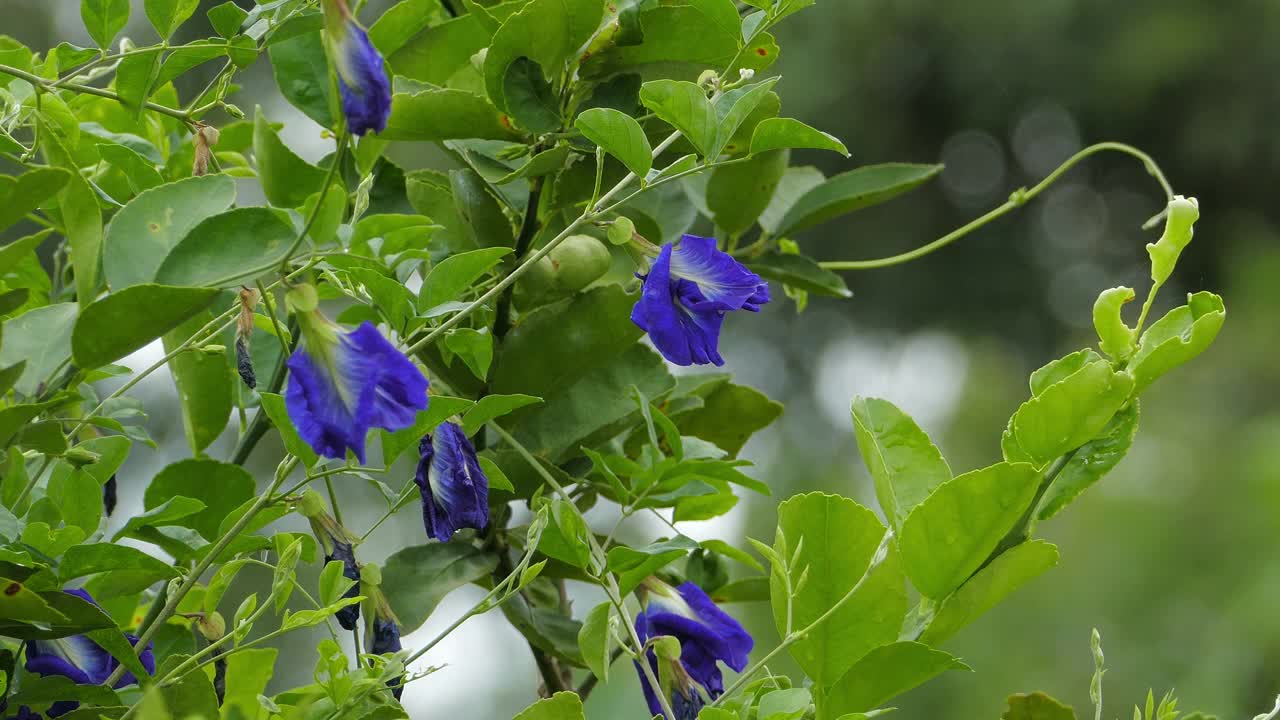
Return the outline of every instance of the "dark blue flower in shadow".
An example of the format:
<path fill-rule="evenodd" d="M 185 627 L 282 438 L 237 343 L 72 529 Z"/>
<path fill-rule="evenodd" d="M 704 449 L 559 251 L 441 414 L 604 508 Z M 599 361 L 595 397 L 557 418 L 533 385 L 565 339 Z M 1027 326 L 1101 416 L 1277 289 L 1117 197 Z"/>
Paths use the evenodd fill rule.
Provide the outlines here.
<path fill-rule="evenodd" d="M 66 637 L 48 640 L 39 639 L 30 641 L 26 646 L 25 670 L 43 676 L 63 676 L 78 684 L 103 684 L 119 666 L 119 662 L 98 644 L 84 635 L 74 635 Z M 78 701 L 56 701 L 46 713 L 50 717 L 57 717 L 78 708 Z M 149 643 L 138 658 L 148 673 L 155 673 L 155 663 L 152 647 Z M 139 682 L 132 673 L 126 671 L 113 687 L 118 689 Z M 96 605 L 96 601 L 83 589 L 64 591 Z M 136 645 L 138 637 L 126 635 L 130 643 Z"/>
<path fill-rule="evenodd" d="M 770 300 L 768 284 L 729 255 L 719 250 L 714 239 L 685 234 L 678 245 L 668 243 L 662 247 L 648 274 L 641 276 L 643 283 L 641 295 L 631 314 L 631 320 L 648 334 L 654 346 L 670 362 L 681 366 L 708 364 L 723 365 L 724 361 L 718 350 L 719 336 L 725 313 L 738 310 L 756 312 Z"/>
<path fill-rule="evenodd" d="M 354 135 L 361 136 L 369 132 L 381 133 L 385 128 L 391 111 L 391 84 L 384 67 L 383 57 L 372 44 L 367 33 L 352 15 L 344 0 L 326 0 L 325 7 L 327 34 L 332 60 L 337 74 L 342 107 L 350 132 Z"/>
<path fill-rule="evenodd" d="M 679 659 L 676 663 L 658 657 L 651 649 L 648 653 L 648 660 L 669 698 L 678 720 L 695 717 L 704 702 L 702 693 L 713 700 L 724 692 L 723 677 L 718 661 L 739 672 L 746 667 L 753 640 L 741 624 L 718 608 L 697 585 L 687 582 L 675 588 L 650 577 L 644 584 L 649 596 L 645 608 L 636 618 L 635 627 L 639 639 L 646 644 L 650 639 L 667 636 L 677 639 L 681 645 Z M 641 671 L 641 682 L 651 713 L 662 714 L 656 691 Z"/>
<path fill-rule="evenodd" d="M 303 329 L 303 342 L 289 359 L 290 380 L 286 393 L 286 404 L 289 415 L 300 435 L 319 455 L 342 460 L 350 448 L 361 463 L 365 463 L 365 443 L 368 430 L 375 427 L 395 431 L 412 426 L 418 413 L 428 406 L 428 381 L 419 369 L 367 321 L 351 332 L 344 333 L 317 313 L 299 315 Z"/>
<path fill-rule="evenodd" d="M 374 654 L 381 654 L 396 653 L 402 651 L 402 646 L 399 627 L 394 618 L 388 613 L 378 612 L 372 625 L 371 633 L 370 652 Z M 401 699 L 404 686 L 404 677 L 402 676 L 396 680 L 386 682 L 397 700 Z"/>
<path fill-rule="evenodd" d="M 343 599 L 359 597 L 360 593 L 360 584 L 361 576 L 359 566 L 355 559 L 352 545 L 334 537 L 332 551 L 325 554 L 325 563 L 333 561 L 339 561 L 343 563 L 343 576 L 354 583 L 343 595 Z M 354 630 L 359 619 L 360 611 L 360 603 L 344 606 L 336 612 L 335 616 L 342 628 L 349 631 Z"/>
<path fill-rule="evenodd" d="M 420 458 L 415 478 L 421 494 L 424 525 L 428 535 L 446 543 L 458 529 L 464 528 L 485 529 L 489 518 L 488 495 L 489 491 L 488 480 L 479 466 L 474 448 L 461 428 L 453 422 L 444 422 L 430 435 L 423 437 L 419 444 Z"/>

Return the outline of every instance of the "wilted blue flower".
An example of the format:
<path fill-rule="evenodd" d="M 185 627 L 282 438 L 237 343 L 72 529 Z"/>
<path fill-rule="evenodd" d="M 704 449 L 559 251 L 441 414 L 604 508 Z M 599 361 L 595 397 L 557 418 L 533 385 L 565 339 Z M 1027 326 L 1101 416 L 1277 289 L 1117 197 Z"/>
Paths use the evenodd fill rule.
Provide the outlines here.
<path fill-rule="evenodd" d="M 344 542 L 334 542 L 332 552 L 327 552 L 325 556 L 326 563 L 337 560 L 343 563 L 343 576 L 355 583 L 344 593 L 343 598 L 354 598 L 359 596 L 360 571 L 351 544 Z M 354 630 L 359 619 L 360 607 L 358 603 L 344 606 L 334 614 L 340 624 L 346 631 Z"/>
<path fill-rule="evenodd" d="M 365 460 L 365 441 L 368 430 L 374 427 L 395 431 L 409 427 L 414 423 L 417 413 L 428 406 L 428 381 L 414 363 L 387 341 L 373 325 L 367 321 L 354 330 L 344 333 L 317 312 L 298 314 L 303 332 L 303 341 L 287 362 L 291 374 L 285 397 L 288 413 L 300 435 L 318 454 L 335 459 L 343 459 L 350 448 L 362 464 Z"/>
<path fill-rule="evenodd" d="M 648 333 L 653 344 L 666 359 L 678 365 L 724 364 L 718 350 L 718 340 L 725 313 L 737 310 L 757 311 L 770 300 L 768 284 L 729 255 L 719 250 L 714 239 L 684 235 L 678 245 L 669 243 L 663 246 L 643 280 L 642 294 L 631 315 L 632 322 Z"/>
<path fill-rule="evenodd" d="M 103 684 L 119 665 L 118 661 L 103 648 L 85 635 L 76 635 L 50 640 L 30 640 L 26 646 L 25 670 L 43 676 L 59 675 L 67 678 L 78 684 Z M 53 704 L 47 712 L 48 717 L 57 717 L 78 707 L 77 701 L 60 701 Z M 148 673 L 155 673 L 155 663 L 151 644 L 138 657 Z M 138 682 L 136 677 L 127 670 L 113 686 L 117 689 Z M 96 601 L 83 589 L 64 591 L 96 605 Z M 136 645 L 138 637 L 126 635 L 130 643 Z"/>
<path fill-rule="evenodd" d="M 646 606 L 636 619 L 635 629 L 642 643 L 661 636 L 671 636 L 679 641 L 681 650 L 678 662 L 662 660 L 651 650 L 647 658 L 669 697 L 678 719 L 695 718 L 704 701 L 699 689 L 713 700 L 724 692 L 722 671 L 716 662 L 722 662 L 735 671 L 743 671 L 754 640 L 736 620 L 718 608 L 697 585 L 687 582 L 675 588 L 650 577 L 643 585 L 649 591 Z M 656 691 L 641 671 L 641 683 L 652 714 L 662 714 Z"/>
<path fill-rule="evenodd" d="M 465 528 L 485 529 L 488 522 L 488 480 L 479 466 L 474 448 L 460 427 L 451 421 L 438 426 L 434 434 L 423 437 L 419 444 L 420 458 L 415 479 L 421 493 L 424 523 L 427 534 L 442 542 L 447 542 L 458 529 Z"/>
<path fill-rule="evenodd" d="M 360 137 L 370 131 L 380 133 L 385 129 L 391 108 L 391 84 L 384 67 L 383 57 L 372 44 L 367 33 L 352 15 L 344 0 L 325 0 L 326 35 L 332 61 L 336 70 L 343 111 L 351 133 Z"/>
<path fill-rule="evenodd" d="M 375 606 L 375 615 L 371 630 L 370 652 L 377 655 L 396 653 L 402 651 L 402 646 L 399 627 L 395 616 L 386 605 L 385 596 L 380 596 Z M 394 681 L 388 681 L 387 685 L 392 691 L 395 698 L 399 700 L 403 694 L 404 680 L 403 676 Z"/>

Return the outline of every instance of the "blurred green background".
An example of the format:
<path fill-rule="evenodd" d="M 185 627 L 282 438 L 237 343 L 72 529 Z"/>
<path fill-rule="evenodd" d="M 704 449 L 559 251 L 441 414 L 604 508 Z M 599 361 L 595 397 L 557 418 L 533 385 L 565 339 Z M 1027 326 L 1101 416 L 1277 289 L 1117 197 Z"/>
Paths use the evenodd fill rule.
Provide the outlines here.
<path fill-rule="evenodd" d="M 1062 563 L 947 644 L 977 672 L 952 674 L 898 700 L 901 717 L 998 718 L 1007 693 L 1045 690 L 1089 715 L 1090 628 L 1101 630 L 1108 662 L 1107 717 L 1126 716 L 1146 690 L 1176 688 L 1183 708 L 1239 718 L 1268 709 L 1280 687 L 1280 563 L 1272 559 L 1280 522 L 1280 367 L 1274 310 L 1280 307 L 1280 208 L 1273 198 L 1280 157 L 1275 118 L 1280 109 L 1280 4 L 1270 0 L 1000 1 L 824 0 L 788 20 L 778 34 L 785 112 L 845 139 L 853 159 L 817 154 L 805 159 L 831 175 L 863 162 L 947 162 L 941 181 L 893 203 L 807 232 L 797 240 L 824 260 L 873 258 L 922 245 L 1038 180 L 1074 151 L 1099 140 L 1129 141 L 1155 156 L 1179 192 L 1200 198 L 1203 220 L 1157 310 L 1180 303 L 1182 293 L 1209 288 L 1225 297 L 1230 318 L 1211 352 L 1156 384 L 1144 399 L 1138 443 L 1117 470 L 1041 531 L 1061 549 Z M 1119 284 L 1146 289 L 1143 221 L 1163 206 L 1159 188 L 1129 156 L 1103 155 L 1074 170 L 1040 200 L 957 244 L 910 265 L 846 275 L 856 297 L 842 302 L 817 299 L 798 318 L 790 301 L 777 301 L 761 316 L 730 318 L 722 347 L 731 371 L 788 406 L 782 420 L 754 440 L 747 451 L 776 497 L 746 499 L 726 518 L 685 528 L 694 537 L 772 538 L 775 502 L 797 491 L 830 490 L 874 502 L 854 441 L 847 408 L 853 394 L 886 397 L 906 409 L 932 434 L 957 472 L 995 462 L 1006 418 L 1026 396 L 1027 373 L 1052 358 L 1093 342 L 1089 310 L 1098 291 Z M 446 668 L 410 687 L 405 700 L 416 717 L 509 717 L 532 698 L 538 675 L 518 635 L 495 616 L 472 621 L 426 660 Z M 140 386 L 161 450 L 137 449 L 122 474 L 120 524 L 156 470 L 186 452 L 166 378 L 157 374 Z M 0 0 L 5 32 L 40 50 L 63 40 L 87 44 L 75 0 Z M 289 143 L 313 160 L 323 150 L 318 128 L 279 101 L 265 59 L 243 76 L 242 107 L 260 103 L 287 126 Z M 613 683 L 592 695 L 590 717 L 641 718 L 644 712 L 631 671 L 620 662 Z M 423 538 L 417 514 L 407 511 L 385 526 L 362 551 L 370 561 Z M 406 645 L 425 641 L 480 596 L 470 588 L 454 594 Z M 276 674 L 305 683 L 314 658 L 304 637 L 287 646 Z M 765 607 L 731 606 L 755 633 L 760 651 L 778 641 Z M 371 489 L 354 485 L 350 524 L 366 528 L 381 510 Z M 264 473 L 277 449 L 266 442 L 257 457 Z M 188 40 L 209 32 L 194 21 L 183 31 Z M 140 11 L 129 30 L 150 37 Z M 389 2 L 370 2 L 364 16 L 369 21 Z M 584 592 L 576 603 L 583 613 L 597 599 Z M 637 524 L 634 538 L 662 530 Z"/>

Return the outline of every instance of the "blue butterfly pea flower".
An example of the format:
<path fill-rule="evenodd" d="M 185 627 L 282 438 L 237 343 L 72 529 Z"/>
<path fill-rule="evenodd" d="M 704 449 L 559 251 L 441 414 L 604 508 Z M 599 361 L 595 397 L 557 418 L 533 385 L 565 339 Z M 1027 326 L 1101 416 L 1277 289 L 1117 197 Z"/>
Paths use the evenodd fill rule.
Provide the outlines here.
<path fill-rule="evenodd" d="M 360 137 L 371 131 L 380 134 L 385 128 L 391 111 L 391 84 L 384 67 L 383 57 L 372 44 L 367 33 L 352 15 L 344 0 L 325 0 L 326 35 L 331 58 L 336 71 L 341 99 L 342 109 L 351 133 Z"/>
<path fill-rule="evenodd" d="M 487 478 L 479 466 L 474 448 L 461 428 L 453 422 L 446 422 L 438 426 L 434 434 L 423 437 L 419 445 L 420 457 L 415 480 L 420 489 L 426 534 L 446 543 L 458 529 L 464 528 L 485 529 L 489 518 L 488 496 L 489 488 Z"/>
<path fill-rule="evenodd" d="M 713 238 L 684 235 L 678 245 L 669 243 L 662 247 L 648 274 L 640 276 L 643 281 L 641 296 L 631 314 L 631 320 L 648 334 L 653 344 L 666 359 L 675 364 L 684 366 L 708 364 L 723 365 L 724 361 L 718 350 L 719 336 L 725 313 L 738 310 L 757 312 L 770 300 L 768 284 L 729 255 L 719 250 Z"/>
<path fill-rule="evenodd" d="M 84 635 L 72 636 L 47 640 L 43 639 L 31 640 L 26 646 L 25 670 L 43 676 L 64 676 L 77 684 L 94 685 L 103 684 L 119 666 L 119 662 L 98 644 Z M 54 703 L 47 712 L 48 717 L 57 717 L 75 709 L 79 703 L 75 701 L 60 701 Z M 140 661 L 148 673 L 155 674 L 155 662 L 151 643 L 139 655 Z M 131 672 L 126 671 L 113 687 L 117 689 L 139 682 Z M 97 603 L 86 590 L 78 589 L 65 591 L 97 606 Z M 135 646 L 138 641 L 137 637 L 125 634 L 128 641 Z"/>
<path fill-rule="evenodd" d="M 343 599 L 359 597 L 359 583 L 361 578 L 359 566 L 355 559 L 352 544 L 335 540 L 332 551 L 325 554 L 325 563 L 337 560 L 343 563 L 343 576 L 355 583 L 344 593 Z M 349 631 L 354 630 L 359 619 L 360 605 L 356 603 L 343 607 L 336 612 L 335 616 L 342 628 Z"/>
<path fill-rule="evenodd" d="M 713 700 L 725 692 L 719 661 L 738 672 L 746 668 L 749 653 L 754 645 L 753 639 L 740 623 L 717 607 L 701 588 L 689 581 L 675 588 L 651 577 L 643 583 L 648 597 L 645 609 L 636 617 L 635 630 L 642 643 L 663 636 L 672 637 L 680 642 L 679 660 L 661 659 L 650 649 L 648 660 L 663 687 L 657 690 L 650 685 L 645 674 L 641 672 L 641 683 L 651 712 L 656 716 L 662 712 L 657 693 L 666 692 L 678 719 L 695 718 L 707 698 Z"/>
<path fill-rule="evenodd" d="M 374 585 L 367 590 L 372 597 L 372 602 L 374 619 L 370 631 L 370 653 L 379 655 L 399 653 L 402 649 L 400 631 L 397 618 L 391 610 L 382 591 Z M 404 675 L 386 683 L 395 698 L 400 701 L 404 688 Z"/>
<path fill-rule="evenodd" d="M 375 427 L 395 431 L 412 426 L 418 413 L 428 407 L 428 381 L 419 369 L 367 321 L 351 332 L 344 333 L 317 312 L 298 314 L 303 333 L 303 341 L 287 362 L 291 377 L 286 393 L 286 405 L 289 416 L 302 438 L 320 455 L 341 460 L 350 448 L 361 463 L 365 463 L 365 441 L 368 430 Z"/>

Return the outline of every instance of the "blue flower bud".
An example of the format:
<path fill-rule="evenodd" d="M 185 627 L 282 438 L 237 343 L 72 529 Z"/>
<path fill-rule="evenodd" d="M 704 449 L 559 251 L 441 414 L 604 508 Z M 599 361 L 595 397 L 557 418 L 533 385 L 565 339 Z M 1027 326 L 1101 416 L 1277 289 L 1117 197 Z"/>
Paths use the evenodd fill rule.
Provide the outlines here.
<path fill-rule="evenodd" d="M 371 631 L 370 652 L 374 654 L 384 654 L 401 652 L 402 646 L 398 624 L 388 610 L 384 613 L 380 607 L 373 622 Z M 403 693 L 404 681 L 403 676 L 396 680 L 387 682 L 387 686 L 391 689 L 395 699 L 400 700 Z"/>
<path fill-rule="evenodd" d="M 678 245 L 669 243 L 663 246 L 647 275 L 640 275 L 643 282 L 641 295 L 632 312 L 631 320 L 648 334 L 655 348 L 669 361 L 678 365 L 725 364 L 718 350 L 718 340 L 725 313 L 737 310 L 756 312 L 770 300 L 768 284 L 729 255 L 719 250 L 714 239 L 684 235 Z"/>
<path fill-rule="evenodd" d="M 344 0 L 325 0 L 326 39 L 331 59 L 337 74 L 342 107 L 350 132 L 359 137 L 371 131 L 379 133 L 385 129 L 391 108 L 391 84 L 384 67 L 383 57 L 372 44 L 367 33 L 352 15 Z"/>
<path fill-rule="evenodd" d="M 479 466 L 474 448 L 460 427 L 453 422 L 444 422 L 437 428 L 434 435 L 425 436 L 419 443 L 420 459 L 415 478 L 422 497 L 424 523 L 427 534 L 442 542 L 447 542 L 457 530 L 464 528 L 485 529 L 489 519 L 488 497 L 488 480 Z"/>
<path fill-rule="evenodd" d="M 360 596 L 360 584 L 361 576 L 359 566 L 355 559 L 352 545 L 346 542 L 334 541 L 332 552 L 327 552 L 325 556 L 325 563 L 333 561 L 339 561 L 343 563 L 343 576 L 355 583 L 344 593 L 343 598 L 354 598 Z M 346 630 L 354 630 L 359 619 L 360 611 L 360 605 L 356 603 L 341 608 L 335 615 L 341 627 Z"/>
<path fill-rule="evenodd" d="M 648 660 L 669 698 L 677 720 L 696 717 L 704 702 L 703 693 L 712 700 L 724 693 L 722 673 L 717 663 L 721 662 L 737 672 L 744 670 L 754 643 L 749 633 L 733 618 L 719 609 L 698 586 L 687 582 L 675 588 L 651 577 L 643 583 L 648 592 L 646 606 L 635 620 L 635 629 L 640 641 L 647 643 L 651 638 L 672 637 L 679 641 L 681 652 L 677 661 L 659 657 L 651 649 L 647 654 Z M 652 715 L 662 714 L 656 691 L 641 671 L 641 683 Z"/>
<path fill-rule="evenodd" d="M 287 363 L 291 375 L 285 397 L 288 414 L 302 438 L 320 455 L 341 460 L 350 448 L 361 463 L 365 463 L 365 440 L 369 429 L 375 427 L 393 431 L 413 426 L 418 412 L 428 407 L 428 381 L 414 363 L 387 341 L 371 323 L 366 322 L 354 330 L 344 333 L 317 312 L 297 314 L 304 334 L 302 341 Z"/>

